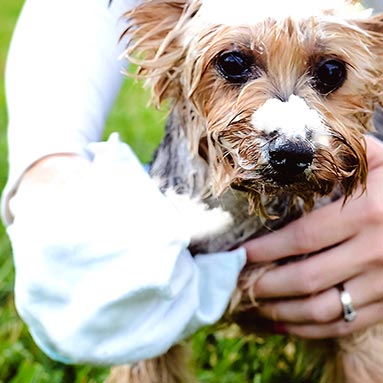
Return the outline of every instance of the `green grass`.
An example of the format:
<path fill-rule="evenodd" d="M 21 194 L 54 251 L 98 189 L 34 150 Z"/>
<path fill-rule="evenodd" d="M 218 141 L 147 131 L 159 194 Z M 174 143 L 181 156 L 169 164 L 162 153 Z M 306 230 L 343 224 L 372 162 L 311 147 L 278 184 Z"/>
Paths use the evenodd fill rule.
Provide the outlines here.
<path fill-rule="evenodd" d="M 298 363 L 294 362 L 301 353 L 292 343 L 286 344 L 282 336 L 275 336 L 266 340 L 251 336 L 241 336 L 234 330 L 212 332 L 206 329 L 196 334 L 192 341 L 197 371 L 202 383 L 304 383 L 317 381 L 305 377 Z M 0 383 L 101 383 L 109 371 L 106 369 L 99 369 L 88 366 L 66 366 L 52 361 L 37 348 L 15 310 L 13 293 L 14 273 L 10 246 L 4 229 L 0 224 Z M 106 136 L 112 131 L 119 131 L 123 140 L 129 143 L 144 162 L 148 162 L 162 135 L 165 115 L 147 107 L 148 95 L 129 79 L 125 84 L 107 123 Z M 6 132 L 6 113 L 3 76 L 5 59 L 12 31 L 22 4 L 22 0 L 1 0 L 0 27 L 0 189 L 3 189 L 7 173 Z"/>

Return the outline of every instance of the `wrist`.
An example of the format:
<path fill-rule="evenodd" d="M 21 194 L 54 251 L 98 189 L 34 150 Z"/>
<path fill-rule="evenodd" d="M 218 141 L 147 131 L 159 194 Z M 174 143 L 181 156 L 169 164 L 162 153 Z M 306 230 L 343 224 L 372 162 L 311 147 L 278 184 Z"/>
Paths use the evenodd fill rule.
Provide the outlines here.
<path fill-rule="evenodd" d="M 22 177 L 20 182 L 19 189 L 26 186 L 36 184 L 60 184 L 77 177 L 81 176 L 88 168 L 90 164 L 90 161 L 81 155 L 67 153 L 69 154 L 56 154 L 45 157 L 35 162 L 25 173 Z"/>

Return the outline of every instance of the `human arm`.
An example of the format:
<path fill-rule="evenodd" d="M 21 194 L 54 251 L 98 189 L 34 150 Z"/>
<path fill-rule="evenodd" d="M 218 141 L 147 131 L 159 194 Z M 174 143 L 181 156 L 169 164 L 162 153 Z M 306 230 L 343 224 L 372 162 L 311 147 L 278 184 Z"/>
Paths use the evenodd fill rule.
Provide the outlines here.
<path fill-rule="evenodd" d="M 25 171 L 37 161 L 47 156 L 65 154 L 75 154 L 86 157 L 85 147 L 89 142 L 101 140 L 105 120 L 123 81 L 122 71 L 124 64 L 117 59 L 123 48 L 123 43 L 117 44 L 123 25 L 118 20 L 124 9 L 134 6 L 135 0 L 115 0 L 109 9 L 108 1 L 76 0 L 29 0 L 25 3 L 14 32 L 8 55 L 5 76 L 8 120 L 9 179 L 2 198 L 2 210 L 4 221 L 8 224 L 12 219 L 12 215 L 8 208 L 8 202 L 17 188 L 18 183 Z"/>
<path fill-rule="evenodd" d="M 6 81 L 9 119 L 10 176 L 3 197 L 3 215 L 12 244 L 16 272 L 15 285 L 16 306 L 39 346 L 53 358 L 70 363 L 121 364 L 155 356 L 164 352 L 173 344 L 204 325 L 218 320 L 225 309 L 245 257 L 244 250 L 193 258 L 187 250 L 189 235 L 178 213 L 154 185 L 129 148 L 114 138 L 109 143 L 97 143 L 101 138 L 104 121 L 122 80 L 121 65 L 117 60 L 120 48 L 115 45 L 120 33 L 115 29 L 117 15 L 128 2 L 113 0 L 113 17 L 109 12 L 105 2 L 70 0 L 28 0 L 18 25 L 9 55 Z"/>
<path fill-rule="evenodd" d="M 360 189 L 343 207 L 341 200 L 319 209 L 294 222 L 280 230 L 245 244 L 249 262 L 273 261 L 292 255 L 319 251 L 319 253 L 305 260 L 280 266 L 265 273 L 254 287 L 255 296 L 262 299 L 274 298 L 278 300 L 265 302 L 259 309 L 260 314 L 274 321 L 283 323 L 286 331 L 299 336 L 310 338 L 321 338 L 342 336 L 366 327 L 383 320 L 383 144 L 372 137 L 366 137 L 369 169 L 366 193 L 362 194 Z M 344 322 L 337 284 L 342 284 L 350 294 L 357 314 L 356 320 L 349 323 Z"/>

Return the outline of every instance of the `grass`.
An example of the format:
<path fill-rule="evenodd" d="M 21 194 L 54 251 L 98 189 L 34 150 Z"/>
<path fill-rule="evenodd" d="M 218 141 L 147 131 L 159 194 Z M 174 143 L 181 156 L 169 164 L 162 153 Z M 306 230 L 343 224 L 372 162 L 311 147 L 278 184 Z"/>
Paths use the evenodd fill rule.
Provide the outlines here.
<path fill-rule="evenodd" d="M 206 328 L 197 333 L 192 340 L 195 362 L 201 383 L 304 383 L 317 381 L 306 378 L 299 365 L 294 361 L 300 353 L 293 344 L 288 343 L 280 336 L 274 336 L 266 340 L 252 336 L 241 336 L 234 330 L 213 332 Z M 10 246 L 4 229 L 0 224 L 0 383 L 101 383 L 108 373 L 107 369 L 93 368 L 89 366 L 66 366 L 49 359 L 37 348 L 15 310 L 13 293 L 14 273 Z M 106 136 L 112 131 L 119 131 L 123 140 L 129 143 L 144 162 L 148 162 L 162 135 L 165 115 L 146 107 L 148 95 L 129 80 L 125 84 L 107 123 Z M 3 75 L 6 55 L 12 31 L 23 2 L 19 0 L 2 0 L 0 18 L 0 190 L 4 188 L 7 172 L 6 125 L 7 118 L 5 104 Z"/>

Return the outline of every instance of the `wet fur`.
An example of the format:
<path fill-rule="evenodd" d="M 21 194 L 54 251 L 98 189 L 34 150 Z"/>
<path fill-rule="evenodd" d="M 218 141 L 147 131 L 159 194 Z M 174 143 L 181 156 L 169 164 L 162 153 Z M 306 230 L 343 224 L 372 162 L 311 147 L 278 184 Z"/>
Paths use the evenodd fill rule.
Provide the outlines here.
<path fill-rule="evenodd" d="M 170 190 L 206 205 L 210 209 L 217 208 L 232 215 L 232 225 L 217 228 L 216 234 L 193 240 L 190 247 L 192 252 L 211 252 L 230 249 L 247 239 L 278 228 L 307 211 L 327 203 L 342 194 L 345 200 L 360 186 L 366 185 L 367 167 L 363 135 L 373 131 L 373 115 L 375 107 L 383 103 L 383 16 L 378 15 L 365 20 L 350 20 L 339 22 L 319 18 L 302 21 L 289 19 L 277 22 L 270 19 L 253 26 L 210 25 L 199 31 L 196 38 L 188 38 L 194 31 L 189 30 L 200 7 L 199 1 L 173 0 L 148 0 L 126 15 L 130 23 L 126 31 L 132 41 L 126 52 L 128 58 L 139 65 L 138 75 L 146 79 L 146 83 L 153 91 L 154 102 L 158 104 L 171 99 L 171 111 L 164 139 L 157 151 L 150 173 L 165 193 Z M 288 188 L 280 188 L 264 176 L 270 169 L 260 172 L 261 142 L 250 123 L 252 113 L 270 98 L 287 99 L 290 94 L 297 94 L 322 116 L 331 135 L 331 148 L 318 147 L 309 179 Z M 380 383 L 383 375 L 381 348 L 383 340 L 383 322 L 362 332 L 331 340 L 309 342 L 311 357 L 317 357 L 317 364 L 325 363 L 322 383 Z M 114 368 L 108 383 L 193 383 L 181 346 L 176 345 L 161 357 L 128 366 Z M 232 47 L 233 44 L 256 55 L 261 75 L 238 90 L 219 77 L 212 67 L 217 54 Z M 258 304 L 250 288 L 265 270 L 276 265 L 245 266 L 240 278 L 224 321 L 237 321 L 245 331 L 255 332 L 263 330 L 261 322 L 249 324 L 245 312 Z M 348 75 L 346 83 L 334 93 L 325 97 L 318 94 L 311 85 L 311 70 L 322 56 L 340 57 L 347 63 Z"/>

